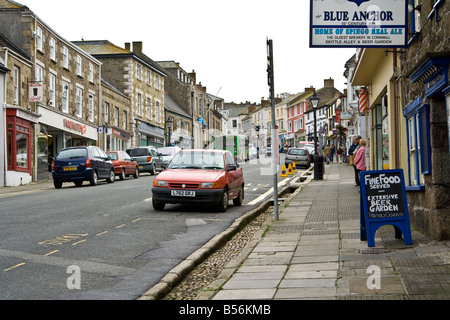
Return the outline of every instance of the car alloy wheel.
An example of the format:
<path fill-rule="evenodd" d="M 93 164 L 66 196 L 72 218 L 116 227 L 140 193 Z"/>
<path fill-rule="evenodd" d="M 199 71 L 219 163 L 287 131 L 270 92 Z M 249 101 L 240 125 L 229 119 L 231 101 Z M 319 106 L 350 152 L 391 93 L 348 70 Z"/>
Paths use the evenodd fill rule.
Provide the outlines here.
<path fill-rule="evenodd" d="M 94 171 L 93 170 L 92 177 L 90 180 L 90 185 L 92 186 L 96 186 L 98 182 L 98 178 L 97 173 L 98 172 Z"/>
<path fill-rule="evenodd" d="M 109 176 L 109 178 L 107 180 L 108 183 L 113 183 L 115 180 L 115 175 L 114 170 L 111 170 Z"/>

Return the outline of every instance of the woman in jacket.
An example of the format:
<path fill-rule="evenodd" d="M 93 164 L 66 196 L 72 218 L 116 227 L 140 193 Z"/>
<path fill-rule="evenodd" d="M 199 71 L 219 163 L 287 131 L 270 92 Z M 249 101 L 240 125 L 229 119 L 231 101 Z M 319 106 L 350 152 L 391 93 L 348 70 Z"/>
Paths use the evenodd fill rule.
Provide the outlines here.
<path fill-rule="evenodd" d="M 357 151 L 354 160 L 354 165 L 356 170 L 356 174 L 355 178 L 357 178 L 356 184 L 354 185 L 359 186 L 360 184 L 360 172 L 366 170 L 365 161 L 365 149 L 366 143 L 364 139 L 361 139 L 359 143 L 360 146 Z"/>

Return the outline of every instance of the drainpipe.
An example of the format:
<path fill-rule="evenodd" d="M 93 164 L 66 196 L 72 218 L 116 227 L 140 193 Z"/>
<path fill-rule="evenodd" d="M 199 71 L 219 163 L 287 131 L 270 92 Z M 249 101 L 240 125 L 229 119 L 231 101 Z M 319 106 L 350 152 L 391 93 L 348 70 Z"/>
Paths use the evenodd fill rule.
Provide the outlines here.
<path fill-rule="evenodd" d="M 393 87 L 394 93 L 394 134 L 395 138 L 394 149 L 394 165 L 397 170 L 399 168 L 398 149 L 399 138 L 398 135 L 398 104 L 399 106 L 398 99 L 398 82 L 399 77 L 395 74 L 394 89 Z M 393 54 L 393 65 L 394 73 L 396 72 L 397 68 L 397 51 L 394 47 Z"/>

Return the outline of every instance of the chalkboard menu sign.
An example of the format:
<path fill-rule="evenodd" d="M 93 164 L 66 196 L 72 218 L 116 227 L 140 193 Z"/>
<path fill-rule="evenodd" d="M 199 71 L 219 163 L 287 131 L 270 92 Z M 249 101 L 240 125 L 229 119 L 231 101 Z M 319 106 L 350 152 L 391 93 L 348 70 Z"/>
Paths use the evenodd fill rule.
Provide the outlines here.
<path fill-rule="evenodd" d="M 409 216 L 404 183 L 403 170 L 399 169 L 397 170 L 363 171 L 360 173 L 361 215 L 361 240 L 367 240 L 369 248 L 375 245 L 374 239 L 376 230 L 383 225 L 394 225 L 396 238 L 401 238 L 402 233 L 404 238 L 405 244 L 412 244 Z"/>

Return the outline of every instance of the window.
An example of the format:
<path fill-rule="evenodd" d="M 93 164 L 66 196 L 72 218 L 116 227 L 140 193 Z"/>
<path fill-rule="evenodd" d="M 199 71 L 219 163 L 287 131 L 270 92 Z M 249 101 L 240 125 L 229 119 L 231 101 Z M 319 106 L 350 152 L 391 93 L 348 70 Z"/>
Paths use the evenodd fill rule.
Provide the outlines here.
<path fill-rule="evenodd" d="M 15 105 L 19 105 L 20 103 L 20 68 L 15 66 L 14 67 L 14 80 L 13 78 L 14 84 L 14 103 Z"/>
<path fill-rule="evenodd" d="M 55 105 L 55 101 L 56 83 L 56 77 L 54 74 L 50 73 L 49 80 L 49 105 L 54 107 Z"/>
<path fill-rule="evenodd" d="M 90 82 L 94 82 L 94 68 L 92 63 L 89 63 L 89 80 Z"/>
<path fill-rule="evenodd" d="M 374 149 L 374 158 L 375 170 L 384 170 L 389 169 L 389 135 L 388 118 L 388 114 L 387 95 L 385 94 L 382 98 L 381 104 L 377 104 L 372 110 L 372 133 Z"/>
<path fill-rule="evenodd" d="M 411 28 L 411 34 L 413 35 L 420 32 L 421 28 L 420 21 L 420 9 L 418 9 L 421 5 L 418 0 L 410 0 L 410 9 L 412 9 L 410 14 Z"/>
<path fill-rule="evenodd" d="M 105 119 L 104 121 L 108 123 L 109 121 L 109 111 L 110 107 L 108 102 L 105 102 Z"/>
<path fill-rule="evenodd" d="M 122 128 L 126 130 L 127 128 L 127 112 L 125 111 L 123 111 L 122 122 Z"/>
<path fill-rule="evenodd" d="M 52 37 L 50 37 L 50 58 L 52 61 L 56 61 L 56 42 L 54 38 Z"/>
<path fill-rule="evenodd" d="M 155 75 L 155 88 L 158 90 L 160 90 L 160 79 L 159 75 Z"/>
<path fill-rule="evenodd" d="M 63 80 L 62 89 L 62 111 L 66 113 L 68 113 L 69 103 L 69 83 L 64 81 Z"/>
<path fill-rule="evenodd" d="M 7 160 L 8 170 L 27 172 L 31 172 L 31 142 L 30 138 L 31 128 L 30 122 L 14 116 L 7 116 Z"/>
<path fill-rule="evenodd" d="M 94 96 L 90 94 L 89 97 L 89 121 L 93 122 L 94 120 Z"/>
<path fill-rule="evenodd" d="M 78 76 L 82 76 L 82 60 L 81 56 L 77 55 L 77 74 Z"/>
<path fill-rule="evenodd" d="M 142 95 L 143 94 L 139 93 L 137 95 L 137 113 L 138 115 L 142 115 Z"/>
<path fill-rule="evenodd" d="M 139 64 L 137 64 L 136 67 L 136 75 L 137 79 L 142 80 L 142 66 Z"/>
<path fill-rule="evenodd" d="M 431 174 L 431 158 L 430 135 L 430 131 L 429 104 L 422 104 L 422 99 L 419 97 L 404 109 L 404 115 L 406 119 L 407 131 L 408 166 L 408 181 L 407 190 L 423 190 L 425 186 L 424 177 L 425 174 Z"/>
<path fill-rule="evenodd" d="M 68 48 L 64 46 L 63 49 L 63 66 L 65 69 L 69 69 L 69 55 Z"/>
<path fill-rule="evenodd" d="M 76 90 L 76 114 L 78 117 L 82 117 L 82 112 L 83 102 L 82 104 L 83 96 L 83 91 L 81 88 L 77 87 Z"/>
<path fill-rule="evenodd" d="M 146 101 L 147 117 L 150 121 L 152 118 L 152 102 L 150 97 L 147 97 Z"/>
<path fill-rule="evenodd" d="M 41 65 L 35 64 L 35 80 L 39 82 L 42 82 L 43 80 L 43 67 Z"/>
<path fill-rule="evenodd" d="M 160 105 L 159 101 L 155 101 L 155 106 L 156 122 L 159 123 L 160 121 Z"/>
<path fill-rule="evenodd" d="M 151 85 L 151 72 L 148 68 L 146 71 L 146 83 L 149 85 Z"/>
<path fill-rule="evenodd" d="M 116 107 L 114 109 L 114 124 L 117 128 L 119 124 L 119 109 L 120 108 Z"/>
<path fill-rule="evenodd" d="M 36 42 L 37 50 L 41 51 L 42 53 L 43 49 L 43 36 L 42 29 L 38 26 L 37 25 L 36 32 Z"/>

